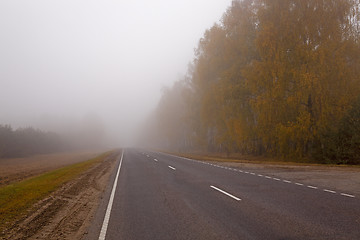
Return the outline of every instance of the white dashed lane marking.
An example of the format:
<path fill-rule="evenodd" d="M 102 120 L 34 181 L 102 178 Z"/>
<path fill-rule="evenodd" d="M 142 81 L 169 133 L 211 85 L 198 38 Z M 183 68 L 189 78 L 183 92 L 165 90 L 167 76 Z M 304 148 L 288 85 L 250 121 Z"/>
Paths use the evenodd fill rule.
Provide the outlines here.
<path fill-rule="evenodd" d="M 301 186 L 305 186 L 308 188 L 313 189 L 317 189 L 321 190 L 317 187 L 312 185 L 305 185 L 302 183 L 297 182 L 293 182 L 289 180 L 276 178 L 277 177 L 271 177 L 266 175 L 258 174 L 252 172 L 244 171 L 240 169 L 236 169 L 224 166 L 214 164 L 197 160 L 190 159 L 183 157 L 177 157 L 188 161 L 205 164 L 216 167 L 232 171 L 240 172 L 241 173 L 250 174 L 256 176 L 274 180 L 278 181 L 282 181 L 282 182 L 296 185 Z M 344 193 L 338 193 L 342 196 L 353 198 L 357 198 L 355 196 L 350 194 Z M 332 190 L 326 189 L 322 189 L 324 193 L 325 192 L 333 194 L 337 194 L 337 192 Z M 171 166 L 168 167 L 172 168 Z"/>
<path fill-rule="evenodd" d="M 345 193 L 341 193 L 342 196 L 351 197 L 351 198 L 355 198 L 355 196 L 353 195 L 347 194 Z"/>
<path fill-rule="evenodd" d="M 237 197 L 236 197 L 233 195 L 227 192 L 216 187 L 211 185 L 210 187 L 228 196 L 238 201 L 242 200 L 241 199 Z"/>
<path fill-rule="evenodd" d="M 333 193 L 335 194 L 337 192 L 335 191 L 330 190 L 326 189 L 322 189 L 326 192 Z"/>
<path fill-rule="evenodd" d="M 167 166 L 171 169 L 174 170 L 175 170 L 177 169 L 171 166 Z"/>

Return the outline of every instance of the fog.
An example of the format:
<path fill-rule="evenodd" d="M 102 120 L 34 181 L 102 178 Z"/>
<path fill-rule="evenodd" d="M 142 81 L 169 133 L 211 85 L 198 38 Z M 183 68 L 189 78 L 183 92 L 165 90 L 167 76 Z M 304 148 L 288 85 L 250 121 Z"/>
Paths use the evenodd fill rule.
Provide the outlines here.
<path fill-rule="evenodd" d="M 87 118 L 96 119 L 97 124 L 103 126 L 108 145 L 128 145 L 133 142 L 141 126 L 155 107 L 160 97 L 162 87 L 170 85 L 186 72 L 188 63 L 192 60 L 195 48 L 204 31 L 218 21 L 231 2 L 230 0 L 191 0 L 171 1 L 159 0 L 147 1 L 143 0 L 135 1 L 75 1 L 1 0 L 0 8 L 0 124 L 9 124 L 15 128 L 29 126 L 46 130 L 62 132 L 70 131 L 83 125 Z"/>

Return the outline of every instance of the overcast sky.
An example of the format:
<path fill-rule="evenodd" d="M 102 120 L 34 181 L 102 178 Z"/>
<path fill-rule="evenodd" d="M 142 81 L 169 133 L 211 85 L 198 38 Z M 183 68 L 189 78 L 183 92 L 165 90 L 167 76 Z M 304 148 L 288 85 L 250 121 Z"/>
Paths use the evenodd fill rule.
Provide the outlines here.
<path fill-rule="evenodd" d="M 182 0 L 178 1 L 152 0 L 125 1 L 121 0 L 69 0 L 0 0 L 0 124 L 10 124 L 16 127 L 29 125 L 41 128 L 50 128 L 63 123 L 75 121 L 90 113 L 99 115 L 111 135 L 129 137 L 157 104 L 163 86 L 169 86 L 186 72 L 188 63 L 193 59 L 194 49 L 205 30 L 219 20 L 232 0 Z"/>

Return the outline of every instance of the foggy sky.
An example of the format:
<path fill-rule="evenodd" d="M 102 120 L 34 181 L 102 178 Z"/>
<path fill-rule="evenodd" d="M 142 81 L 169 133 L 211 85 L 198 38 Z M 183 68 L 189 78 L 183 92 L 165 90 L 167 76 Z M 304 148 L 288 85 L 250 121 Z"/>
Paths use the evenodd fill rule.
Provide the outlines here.
<path fill-rule="evenodd" d="M 188 63 L 193 59 L 194 49 L 205 30 L 218 21 L 232 0 L 184 0 L 176 1 L 154 0 L 123 1 L 61 0 L 0 0 L 0 124 L 10 124 L 15 127 L 32 126 L 47 130 L 59 130 L 79 121 L 88 114 L 94 114 L 100 117 L 106 128 L 107 135 L 122 142 L 131 140 L 137 129 L 157 103 L 163 86 L 169 86 L 186 72 Z"/>

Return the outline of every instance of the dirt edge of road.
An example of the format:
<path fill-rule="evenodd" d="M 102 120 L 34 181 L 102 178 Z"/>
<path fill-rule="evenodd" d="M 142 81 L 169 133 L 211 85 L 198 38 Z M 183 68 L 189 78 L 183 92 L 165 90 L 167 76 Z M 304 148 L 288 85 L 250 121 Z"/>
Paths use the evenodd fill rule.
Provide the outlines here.
<path fill-rule="evenodd" d="M 120 155 L 120 151 L 114 151 L 111 155 L 88 170 L 83 173 L 75 179 L 65 184 L 59 189 L 46 198 L 40 201 L 22 218 L 18 221 L 4 233 L 2 239 L 82 239 L 87 234 L 87 230 L 99 205 L 100 200 L 107 185 L 111 174 L 115 168 L 118 158 Z"/>

